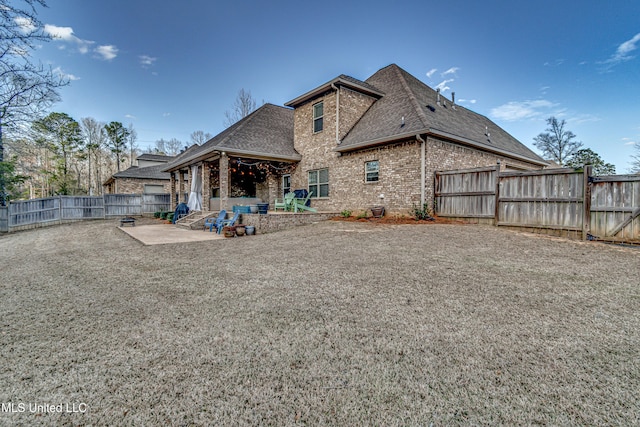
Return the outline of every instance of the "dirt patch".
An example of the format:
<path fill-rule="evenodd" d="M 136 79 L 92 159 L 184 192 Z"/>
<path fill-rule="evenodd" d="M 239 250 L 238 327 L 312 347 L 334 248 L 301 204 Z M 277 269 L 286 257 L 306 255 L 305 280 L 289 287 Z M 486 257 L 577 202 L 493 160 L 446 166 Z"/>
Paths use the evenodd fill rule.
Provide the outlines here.
<path fill-rule="evenodd" d="M 640 418 L 640 316 L 640 251 L 589 242 L 578 242 L 482 226 L 388 224 L 329 221 L 274 233 L 231 239 L 144 247 L 117 229 L 117 221 L 97 221 L 44 228 L 0 236 L 2 271 L 0 309 L 0 402 L 18 410 L 0 412 L 0 424 L 35 425 L 511 425 L 634 425 Z M 86 412 L 30 412 L 29 405 L 68 405 Z"/>
<path fill-rule="evenodd" d="M 382 217 L 373 217 L 359 218 L 355 216 L 344 217 L 342 216 L 337 216 L 330 219 L 333 221 L 352 222 L 365 223 L 377 225 L 397 225 L 401 224 L 408 225 L 435 224 L 454 224 L 461 225 L 468 224 L 467 222 L 460 220 L 453 220 L 441 217 L 435 217 L 431 220 L 416 220 L 415 218 L 404 215 L 386 215 Z"/>

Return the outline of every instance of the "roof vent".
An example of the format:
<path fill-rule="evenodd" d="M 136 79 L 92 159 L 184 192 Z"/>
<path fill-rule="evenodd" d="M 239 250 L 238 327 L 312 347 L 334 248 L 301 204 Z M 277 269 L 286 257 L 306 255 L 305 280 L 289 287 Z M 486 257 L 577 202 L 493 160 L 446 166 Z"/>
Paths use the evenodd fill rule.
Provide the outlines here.
<path fill-rule="evenodd" d="M 428 108 L 431 112 L 435 112 L 435 107 L 429 104 L 425 107 Z"/>
<path fill-rule="evenodd" d="M 440 97 L 440 88 L 438 88 L 436 90 L 437 94 L 437 98 L 436 102 L 438 106 L 439 105 L 441 104 Z"/>
<path fill-rule="evenodd" d="M 406 117 L 402 116 L 401 121 L 401 127 L 404 127 L 405 125 L 405 118 Z"/>
<path fill-rule="evenodd" d="M 452 96 L 451 100 L 452 104 L 452 109 L 456 110 L 455 104 L 456 106 L 455 101 L 455 92 L 452 92 L 451 96 Z"/>

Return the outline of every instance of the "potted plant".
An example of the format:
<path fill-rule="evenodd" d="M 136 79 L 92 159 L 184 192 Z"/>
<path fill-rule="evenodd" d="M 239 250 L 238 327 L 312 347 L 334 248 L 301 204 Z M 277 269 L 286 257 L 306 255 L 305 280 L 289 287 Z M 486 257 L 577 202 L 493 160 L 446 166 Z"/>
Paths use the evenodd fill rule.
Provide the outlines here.
<path fill-rule="evenodd" d="M 249 225 L 248 224 L 245 228 L 246 235 L 254 235 L 255 233 L 255 226 Z"/>
<path fill-rule="evenodd" d="M 235 235 L 235 226 L 224 226 L 222 232 L 223 230 L 223 235 L 226 237 L 234 237 Z"/>
<path fill-rule="evenodd" d="M 244 236 L 245 234 L 245 225 L 240 224 L 235 227 L 235 231 L 237 236 Z"/>
<path fill-rule="evenodd" d="M 372 216 L 376 218 L 380 218 L 384 216 L 384 212 L 385 210 L 384 206 L 381 206 L 377 205 L 379 206 L 374 206 L 370 208 L 371 212 L 372 212 Z"/>

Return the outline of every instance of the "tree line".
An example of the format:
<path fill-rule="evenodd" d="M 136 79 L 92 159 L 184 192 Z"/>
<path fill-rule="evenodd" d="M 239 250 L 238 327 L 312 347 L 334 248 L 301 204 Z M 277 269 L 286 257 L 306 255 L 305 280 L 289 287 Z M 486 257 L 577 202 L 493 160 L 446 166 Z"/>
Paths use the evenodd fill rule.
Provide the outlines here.
<path fill-rule="evenodd" d="M 17 138 L 8 138 L 5 144 L 7 163 L 11 165 L 13 177 L 7 180 L 7 197 L 11 199 L 45 197 L 55 195 L 103 195 L 103 183 L 115 173 L 136 165 L 135 159 L 144 152 L 174 156 L 186 147 L 185 143 L 174 138 L 169 140 L 160 139 L 151 147 L 141 151 L 137 144 L 137 133 L 131 124 L 127 128 L 120 122 L 115 121 L 103 123 L 91 117 L 82 118 L 79 122 L 66 113 L 54 112 L 42 118 L 34 121 L 29 130 Z M 191 135 L 191 144 L 200 144 L 210 138 L 210 134 L 195 130 Z"/>

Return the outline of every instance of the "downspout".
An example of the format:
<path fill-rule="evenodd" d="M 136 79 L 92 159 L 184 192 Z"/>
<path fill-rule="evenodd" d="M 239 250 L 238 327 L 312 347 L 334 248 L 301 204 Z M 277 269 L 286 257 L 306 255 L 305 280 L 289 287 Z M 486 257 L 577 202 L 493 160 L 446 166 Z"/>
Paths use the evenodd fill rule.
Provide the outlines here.
<path fill-rule="evenodd" d="M 339 135 L 339 88 L 333 83 L 332 82 L 331 86 L 336 92 L 336 136 L 335 134 L 336 144 L 339 145 L 340 144 Z"/>
<path fill-rule="evenodd" d="M 420 208 L 423 208 L 425 203 L 425 184 L 426 170 L 425 172 L 426 164 L 426 141 L 422 138 L 420 134 L 416 134 L 416 138 L 421 144 L 421 182 L 420 186 L 421 190 L 421 199 L 420 197 L 421 203 Z"/>

